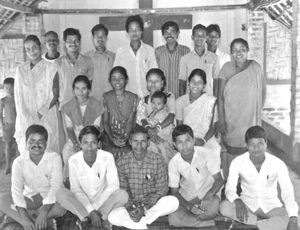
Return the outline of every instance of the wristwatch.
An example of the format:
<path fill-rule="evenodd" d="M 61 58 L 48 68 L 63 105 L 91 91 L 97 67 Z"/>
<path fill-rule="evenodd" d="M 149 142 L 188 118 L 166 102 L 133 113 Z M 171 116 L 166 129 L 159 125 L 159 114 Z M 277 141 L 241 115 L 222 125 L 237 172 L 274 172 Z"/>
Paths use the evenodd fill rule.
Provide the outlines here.
<path fill-rule="evenodd" d="M 298 217 L 296 216 L 291 216 L 289 219 L 290 222 L 293 223 L 298 224 Z"/>

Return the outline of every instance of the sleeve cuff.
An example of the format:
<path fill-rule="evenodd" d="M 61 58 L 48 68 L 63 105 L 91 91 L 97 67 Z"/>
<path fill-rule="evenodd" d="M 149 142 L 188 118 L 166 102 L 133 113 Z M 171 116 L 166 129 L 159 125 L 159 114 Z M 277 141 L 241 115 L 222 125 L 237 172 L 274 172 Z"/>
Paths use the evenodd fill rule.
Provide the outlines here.
<path fill-rule="evenodd" d="M 298 208 L 295 208 L 291 210 L 287 210 L 289 218 L 290 217 L 294 216 L 298 217 Z"/>
<path fill-rule="evenodd" d="M 51 204 L 54 204 L 56 201 L 55 197 L 45 197 L 47 198 L 43 199 L 43 203 L 42 201 L 43 205 Z"/>
<path fill-rule="evenodd" d="M 240 198 L 237 194 L 234 194 L 230 195 L 226 195 L 227 199 L 231 202 L 233 203 L 236 199 Z"/>
<path fill-rule="evenodd" d="M 12 204 L 16 207 L 20 207 L 26 209 L 27 207 L 25 200 L 23 201 L 19 201 L 13 203 L 15 204 Z"/>
<path fill-rule="evenodd" d="M 87 204 L 85 207 L 88 213 L 92 212 L 94 209 L 94 208 L 91 204 Z"/>

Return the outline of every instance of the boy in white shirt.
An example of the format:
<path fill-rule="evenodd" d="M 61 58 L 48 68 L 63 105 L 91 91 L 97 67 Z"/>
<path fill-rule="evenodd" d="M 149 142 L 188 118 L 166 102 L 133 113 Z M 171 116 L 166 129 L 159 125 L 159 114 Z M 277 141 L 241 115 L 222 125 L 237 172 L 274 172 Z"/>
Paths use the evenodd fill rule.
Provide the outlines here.
<path fill-rule="evenodd" d="M 267 142 L 265 130 L 259 126 L 253 126 L 246 131 L 245 140 L 249 151 L 235 158 L 230 165 L 229 174 L 225 191 L 227 199 L 221 203 L 220 210 L 221 214 L 235 220 L 246 224 L 257 225 L 258 229 L 263 230 L 297 230 L 298 214 L 298 206 L 295 201 L 294 190 L 293 186 L 289 177 L 288 170 L 285 164 L 278 158 L 266 152 Z M 241 182 L 242 192 L 239 197 L 236 192 L 236 188 L 239 178 Z M 281 197 L 284 203 L 284 208 L 278 196 L 278 192 L 277 187 L 279 183 L 281 191 Z"/>
<path fill-rule="evenodd" d="M 88 216 L 91 221 L 91 224 L 95 227 L 101 227 L 105 229 L 110 229 L 110 225 L 108 221 L 108 215 L 112 209 L 120 207 L 126 204 L 128 200 L 128 195 L 126 191 L 119 189 L 119 179 L 113 155 L 110 153 L 97 148 L 98 147 L 100 132 L 93 126 L 87 126 L 80 131 L 79 136 L 80 145 L 82 150 L 78 152 L 69 159 L 69 173 L 71 190 L 83 205 L 89 214 Z"/>

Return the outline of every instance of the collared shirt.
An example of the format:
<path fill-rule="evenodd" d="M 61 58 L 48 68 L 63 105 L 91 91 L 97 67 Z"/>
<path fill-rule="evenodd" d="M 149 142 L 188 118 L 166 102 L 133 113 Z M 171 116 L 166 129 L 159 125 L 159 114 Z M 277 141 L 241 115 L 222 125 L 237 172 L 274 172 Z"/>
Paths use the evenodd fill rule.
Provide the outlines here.
<path fill-rule="evenodd" d="M 201 69 L 205 71 L 206 75 L 207 84 L 205 89 L 206 91 L 209 95 L 213 95 L 213 79 L 215 79 L 216 78 L 220 68 L 218 59 L 217 55 L 207 50 L 205 50 L 204 54 L 201 56 L 198 55 L 195 50 L 192 50 L 192 51 L 181 58 L 180 62 L 179 79 L 182 80 L 187 81 L 190 74 L 193 70 L 197 68 Z M 189 92 L 189 88 L 187 86 L 187 92 Z"/>
<path fill-rule="evenodd" d="M 254 212 L 260 208 L 266 213 L 277 207 L 281 207 L 282 205 L 281 201 L 279 200 L 277 186 L 279 182 L 281 192 L 281 196 L 287 210 L 289 216 L 298 216 L 298 206 L 296 202 L 295 203 L 294 189 L 290 179 L 287 167 L 280 159 L 268 153 L 265 153 L 265 159 L 259 172 L 257 170 L 250 158 L 249 152 L 246 152 L 233 160 L 230 166 L 228 178 L 225 191 L 227 199 L 231 202 L 238 198 L 239 198 L 236 192 L 236 186 L 240 177 L 241 182 L 242 192 L 240 197 L 247 206 Z"/>
<path fill-rule="evenodd" d="M 57 153 L 53 152 L 47 152 L 46 150 L 40 162 L 36 165 L 30 158 L 29 153 L 23 154 L 15 159 L 13 163 L 12 170 L 12 184 L 11 189 L 13 201 L 15 205 L 19 207 L 26 208 L 26 203 L 24 197 L 25 196 L 29 198 L 39 193 L 43 198 L 43 205 L 56 203 L 56 193 L 58 189 L 62 187 L 63 178 L 62 173 L 62 164 L 61 157 Z"/>
<path fill-rule="evenodd" d="M 90 168 L 86 162 L 85 162 L 82 151 L 78 152 L 69 159 L 69 174 L 70 180 L 71 190 L 75 195 L 80 202 L 84 205 L 88 212 L 99 209 L 112 193 L 118 189 L 119 189 L 119 182 L 117 170 L 113 156 L 111 153 L 102 150 L 98 150 L 96 160 Z"/>
<path fill-rule="evenodd" d="M 87 52 L 85 55 L 89 57 L 93 62 L 94 69 L 93 82 L 92 86 L 91 95 L 98 99 L 98 100 L 102 100 L 103 94 L 103 93 L 108 91 L 112 89 L 110 84 L 109 81 L 109 74 L 113 66 L 113 65 L 115 58 L 115 53 L 112 52 L 106 49 L 103 53 L 100 52 L 95 49 Z"/>
<path fill-rule="evenodd" d="M 62 105 L 68 101 L 72 99 L 73 95 L 72 83 L 76 76 L 81 75 L 85 75 L 91 80 L 93 80 L 93 63 L 91 59 L 85 55 L 79 54 L 75 64 L 72 64 L 72 63 L 67 55 L 64 55 L 57 59 L 55 63 L 58 65 L 59 74 L 60 80 L 59 78 L 60 88 L 59 99 Z"/>
<path fill-rule="evenodd" d="M 140 161 L 136 160 L 133 153 L 131 152 L 123 156 L 117 161 L 117 165 L 119 176 L 121 189 L 125 189 L 129 195 L 129 201 L 135 200 L 143 203 L 147 209 L 151 208 L 159 199 L 167 194 L 168 190 L 168 178 L 167 167 L 162 156 L 157 154 L 153 152 L 148 151 L 146 154 L 144 159 Z"/>
<path fill-rule="evenodd" d="M 137 94 L 140 98 L 148 94 L 146 83 L 146 74 L 150 68 L 157 68 L 157 64 L 155 56 L 153 47 L 150 46 L 142 42 L 141 45 L 136 54 L 135 55 L 129 43 L 125 46 L 118 48 L 115 59 L 114 66 L 121 66 L 126 68 L 129 78 L 127 88 L 127 90 Z"/>
<path fill-rule="evenodd" d="M 216 157 L 209 151 L 202 147 L 194 147 L 194 155 L 190 164 L 182 158 L 179 152 L 170 160 L 169 165 L 169 187 L 174 188 L 178 188 L 181 195 L 188 201 L 193 199 L 196 197 L 202 199 L 206 193 L 210 190 L 213 185 L 214 181 L 213 175 L 214 175 L 220 172 L 220 157 Z"/>
<path fill-rule="evenodd" d="M 218 57 L 219 61 L 219 66 L 220 66 L 219 70 L 221 69 L 224 64 L 231 61 L 230 55 L 222 51 L 218 48 L 217 49 L 215 53 Z M 218 77 L 218 76 L 219 75 L 215 76 Z"/>
<path fill-rule="evenodd" d="M 168 92 L 172 92 L 175 96 L 176 99 L 179 95 L 179 89 L 178 91 L 179 82 L 178 78 L 179 74 L 179 64 L 181 57 L 185 55 L 190 52 L 190 49 L 186 46 L 178 44 L 177 45 L 174 51 L 170 51 L 166 45 L 161 46 L 156 48 L 155 51 L 156 58 L 158 65 L 159 68 L 164 71 L 164 73 L 166 77 L 166 89 Z"/>

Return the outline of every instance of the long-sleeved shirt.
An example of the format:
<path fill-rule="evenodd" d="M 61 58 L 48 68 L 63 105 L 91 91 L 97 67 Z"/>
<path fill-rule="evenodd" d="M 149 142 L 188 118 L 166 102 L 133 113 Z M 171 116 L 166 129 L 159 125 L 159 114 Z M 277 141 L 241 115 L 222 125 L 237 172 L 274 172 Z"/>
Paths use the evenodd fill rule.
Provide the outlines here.
<path fill-rule="evenodd" d="M 114 66 L 121 66 L 126 68 L 129 78 L 127 86 L 127 90 L 137 94 L 140 98 L 148 94 L 146 83 L 146 74 L 150 68 L 157 68 L 157 64 L 155 55 L 153 47 L 150 46 L 142 42 L 140 47 L 136 53 L 134 53 L 130 45 L 131 44 L 126 45 L 117 49 Z"/>
<path fill-rule="evenodd" d="M 13 163 L 12 170 L 12 184 L 11 189 L 13 201 L 15 205 L 19 207 L 26 208 L 26 203 L 24 197 L 25 196 L 29 198 L 39 193 L 43 198 L 43 205 L 56 203 L 56 194 L 58 189 L 62 187 L 63 178 L 62 173 L 62 164 L 61 157 L 57 153 L 53 152 L 48 152 L 46 151 L 43 156 L 40 162 L 36 165 L 30 158 L 29 153 L 22 155 L 15 159 Z"/>
<path fill-rule="evenodd" d="M 153 152 L 148 151 L 145 156 L 143 160 L 136 160 L 132 152 L 129 153 L 120 158 L 117 162 L 118 171 L 119 175 L 121 189 L 125 189 L 129 195 L 129 201 L 138 201 L 143 203 L 147 209 L 151 208 L 159 199 L 167 194 L 168 190 L 168 178 L 167 167 L 162 156 L 157 154 Z"/>
<path fill-rule="evenodd" d="M 281 191 L 281 196 L 289 216 L 298 216 L 298 206 L 295 199 L 293 186 L 289 177 L 288 170 L 285 164 L 278 158 L 268 153 L 265 153 L 265 159 L 259 172 L 251 161 L 249 152 L 246 152 L 233 160 L 230 166 L 228 178 L 225 191 L 227 199 L 231 202 L 238 198 L 239 198 L 236 192 L 236 188 L 239 177 L 241 181 L 242 192 L 240 197 L 245 204 L 254 212 L 260 208 L 266 213 L 275 208 L 283 206 L 278 197 L 277 184 L 279 183 Z"/>
<path fill-rule="evenodd" d="M 69 160 L 69 176 L 70 180 L 71 190 L 75 195 L 80 202 L 81 202 L 88 212 L 99 209 L 112 193 L 118 189 L 119 189 L 119 180 L 117 170 L 113 156 L 111 153 L 102 150 L 98 150 L 96 159 L 94 163 L 91 168 L 84 160 L 83 152 L 81 151 L 72 156 Z"/>

